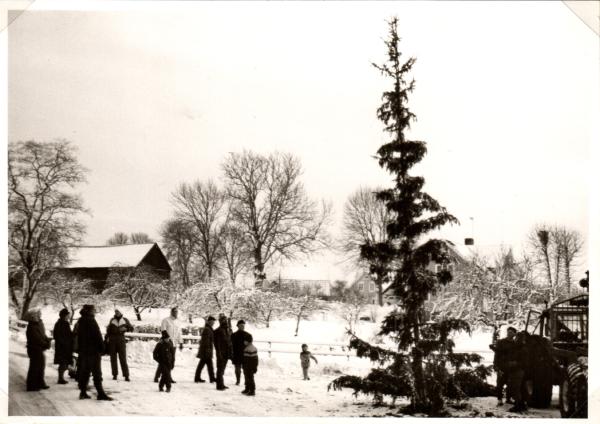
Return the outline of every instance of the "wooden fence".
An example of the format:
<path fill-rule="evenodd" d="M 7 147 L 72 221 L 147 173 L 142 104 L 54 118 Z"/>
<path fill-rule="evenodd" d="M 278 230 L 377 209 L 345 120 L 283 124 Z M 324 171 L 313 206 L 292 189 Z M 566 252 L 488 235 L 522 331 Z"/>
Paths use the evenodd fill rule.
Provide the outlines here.
<path fill-rule="evenodd" d="M 262 352 L 267 352 L 270 358 L 272 353 L 293 354 L 299 355 L 301 343 L 279 340 L 263 340 L 255 339 L 253 343 L 267 345 L 259 350 Z M 310 346 L 314 346 L 327 347 L 324 349 L 315 349 L 312 353 L 322 356 L 331 356 L 346 357 L 348 361 L 349 359 L 356 356 L 355 351 L 349 349 L 347 344 L 329 342 L 331 343 L 310 343 Z M 129 340 L 138 340 L 142 341 L 155 340 L 159 339 L 162 335 L 154 333 L 148 333 L 126 332 L 125 337 Z M 183 335 L 184 344 L 184 348 L 191 349 L 196 349 L 201 336 L 189 335 Z M 9 328 L 14 331 L 24 331 L 27 325 L 27 321 L 9 319 Z M 491 351 L 477 351 L 455 350 L 456 353 L 475 353 L 483 356 L 491 354 Z M 298 349 L 292 350 L 272 346 L 275 345 L 293 345 Z M 481 363 L 485 365 L 491 365 L 493 361 L 484 359 Z"/>

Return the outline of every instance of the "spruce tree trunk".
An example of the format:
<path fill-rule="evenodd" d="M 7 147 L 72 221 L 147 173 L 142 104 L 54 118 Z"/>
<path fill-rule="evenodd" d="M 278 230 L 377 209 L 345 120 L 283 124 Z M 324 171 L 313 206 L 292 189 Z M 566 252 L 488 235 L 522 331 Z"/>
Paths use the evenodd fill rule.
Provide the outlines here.
<path fill-rule="evenodd" d="M 413 362 L 412 365 L 415 387 L 415 396 L 413 400 L 413 404 L 417 412 L 426 412 L 428 408 L 428 401 L 426 393 L 423 368 L 423 356 L 421 350 L 415 346 L 412 350 L 412 358 Z M 415 344 L 420 341 L 420 331 L 419 326 L 418 311 L 415 311 L 413 319 L 413 332 Z"/>
<path fill-rule="evenodd" d="M 382 278 L 378 276 L 377 282 L 378 292 L 378 300 L 379 306 L 383 306 L 383 286 L 382 288 L 383 283 Z"/>

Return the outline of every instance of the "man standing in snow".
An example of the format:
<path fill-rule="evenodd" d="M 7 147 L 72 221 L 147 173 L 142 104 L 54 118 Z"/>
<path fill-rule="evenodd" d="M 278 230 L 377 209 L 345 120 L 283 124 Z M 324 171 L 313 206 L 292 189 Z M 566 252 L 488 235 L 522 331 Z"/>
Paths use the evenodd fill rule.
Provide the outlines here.
<path fill-rule="evenodd" d="M 102 384 L 101 357 L 104 351 L 104 341 L 98 325 L 95 319 L 95 309 L 94 305 L 84 305 L 80 313 L 81 317 L 78 321 L 77 340 L 80 362 L 80 368 L 78 372 L 80 394 L 79 399 L 89 399 L 90 397 L 87 393 L 87 387 L 90 375 L 92 373 L 94 385 L 97 391 L 97 399 L 110 401 L 114 400 L 105 393 Z"/>
<path fill-rule="evenodd" d="M 199 348 L 197 356 L 200 360 L 197 367 L 195 375 L 194 382 L 204 382 L 205 380 L 201 379 L 201 373 L 204 366 L 206 364 L 210 383 L 215 382 L 213 363 L 213 350 L 214 336 L 212 327 L 214 326 L 215 318 L 210 316 L 206 319 L 206 323 L 201 336 Z"/>
<path fill-rule="evenodd" d="M 113 380 L 117 380 L 118 372 L 117 355 L 121 366 L 122 373 L 126 381 L 129 381 L 129 371 L 127 363 L 125 332 L 129 332 L 133 331 L 133 327 L 127 318 L 125 318 L 119 310 L 115 309 L 114 317 L 111 319 L 107 327 L 108 347 L 108 352 L 110 355 L 111 367 L 113 378 Z"/>
<path fill-rule="evenodd" d="M 523 394 L 523 381 L 525 373 L 525 367 L 527 360 L 526 354 L 527 354 L 526 348 L 527 334 L 524 332 L 520 332 L 514 337 L 506 358 L 506 365 L 508 376 L 508 393 L 510 393 L 514 400 L 514 406 L 508 410 L 511 412 L 523 412 L 527 410 L 526 403 Z"/>
<path fill-rule="evenodd" d="M 172 307 L 170 316 L 164 319 L 161 324 L 161 331 L 167 331 L 171 340 L 173 344 L 172 352 L 173 368 L 175 361 L 176 348 L 175 346 L 179 345 L 180 350 L 183 350 L 183 341 L 181 333 L 181 328 L 179 323 L 177 320 L 178 315 L 178 311 L 177 307 Z M 158 383 L 161 372 L 161 368 L 159 365 L 156 370 L 154 382 Z M 175 381 L 171 379 L 171 383 L 176 383 Z"/>
<path fill-rule="evenodd" d="M 217 390 L 224 390 L 229 388 L 224 383 L 224 374 L 227 363 L 228 360 L 232 358 L 233 354 L 232 349 L 231 335 L 228 326 L 227 318 L 222 313 L 219 317 L 219 328 L 214 333 L 214 344 L 216 353 L 217 367 L 216 386 Z"/>
<path fill-rule="evenodd" d="M 244 341 L 251 335 L 243 330 L 245 330 L 245 321 L 240 319 L 237 323 L 238 330 L 232 334 L 231 338 L 232 342 L 233 353 L 232 362 L 235 367 L 236 385 L 239 385 L 241 376 L 245 345 Z"/>
<path fill-rule="evenodd" d="M 514 327 L 507 327 L 507 337 L 498 340 L 489 347 L 494 351 L 494 356 L 493 365 L 496 372 L 496 393 L 498 401 L 498 406 L 503 406 L 503 388 L 508 383 L 507 360 L 509 353 L 514 347 L 514 339 L 517 332 Z M 506 400 L 508 401 L 512 396 L 507 387 Z"/>

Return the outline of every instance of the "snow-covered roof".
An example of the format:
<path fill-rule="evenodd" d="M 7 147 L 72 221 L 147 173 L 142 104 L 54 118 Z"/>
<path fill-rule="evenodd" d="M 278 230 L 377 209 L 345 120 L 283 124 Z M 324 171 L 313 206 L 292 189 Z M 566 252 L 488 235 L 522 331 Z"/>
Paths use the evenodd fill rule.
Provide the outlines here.
<path fill-rule="evenodd" d="M 137 267 L 154 245 L 154 243 L 147 243 L 145 244 L 136 244 L 112 246 L 83 246 L 73 247 L 69 249 L 69 262 L 64 268 L 105 268 L 117 266 L 126 267 Z"/>

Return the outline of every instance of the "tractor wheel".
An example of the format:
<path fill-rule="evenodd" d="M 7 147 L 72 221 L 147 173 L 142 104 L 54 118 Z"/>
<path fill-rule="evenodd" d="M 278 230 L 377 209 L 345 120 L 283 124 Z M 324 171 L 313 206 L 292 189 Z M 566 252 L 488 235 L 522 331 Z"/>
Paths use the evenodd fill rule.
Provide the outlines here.
<path fill-rule="evenodd" d="M 571 364 L 567 369 L 567 375 L 560 385 L 559 400 L 559 406 L 562 418 L 587 418 L 587 378 L 579 364 Z"/>

